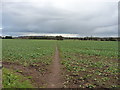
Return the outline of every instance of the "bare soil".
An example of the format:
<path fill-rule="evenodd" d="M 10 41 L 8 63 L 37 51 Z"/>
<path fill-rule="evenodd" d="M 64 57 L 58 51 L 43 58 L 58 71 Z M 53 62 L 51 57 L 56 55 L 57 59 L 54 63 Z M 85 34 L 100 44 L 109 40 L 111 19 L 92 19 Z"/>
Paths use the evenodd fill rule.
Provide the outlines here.
<path fill-rule="evenodd" d="M 105 71 L 108 67 L 108 65 L 104 66 L 101 68 L 88 66 L 87 68 L 86 65 L 88 64 L 84 64 L 82 63 L 77 66 L 84 67 L 86 68 L 86 71 L 80 71 L 76 73 L 71 72 L 67 72 L 66 70 L 66 76 L 67 74 L 66 81 L 66 87 L 69 88 L 88 88 L 88 85 L 90 89 L 90 86 L 95 85 L 97 89 L 98 88 L 108 88 L 112 86 L 119 86 L 120 84 L 117 78 L 118 78 L 118 74 L 111 74 L 111 72 L 104 72 L 104 69 Z M 79 55 L 80 54 L 76 55 L 78 54 L 74 55 L 79 59 L 77 60 L 82 60 L 80 59 L 84 60 L 89 58 L 89 60 L 91 60 L 95 63 L 99 61 L 101 61 L 101 57 L 95 56 Z M 118 61 L 117 59 L 113 59 L 105 58 L 104 61 L 108 61 L 105 63 L 110 62 L 117 63 Z M 98 75 L 94 72 L 92 71 L 97 71 L 101 73 L 101 75 Z M 102 80 L 102 78 L 108 78 L 108 80 Z M 85 77 L 88 75 L 92 75 L 93 76 Z M 71 64 L 71 66 L 74 66 L 74 64 Z M 70 59 L 68 58 L 68 60 L 72 60 Z M 65 66 L 64 69 L 66 69 Z"/>
<path fill-rule="evenodd" d="M 18 63 L 4 62 L 3 63 L 3 67 L 14 70 L 15 71 L 18 73 L 22 74 L 23 76 L 28 77 L 28 79 L 30 79 L 32 84 L 36 87 L 39 88 L 45 86 L 46 83 L 45 83 L 43 75 L 42 76 L 41 72 L 40 72 L 35 68 L 37 67 L 33 67 L 31 66 L 25 67 L 22 65 Z M 29 78 L 30 76 L 32 78 Z"/>
<path fill-rule="evenodd" d="M 61 69 L 60 60 L 58 48 L 57 46 L 56 49 L 54 59 L 50 67 L 50 73 L 48 77 L 48 81 L 47 84 L 48 82 L 47 88 L 62 88 L 63 86 L 63 80 L 61 72 Z"/>
<path fill-rule="evenodd" d="M 104 88 L 108 87 L 112 85 L 120 85 L 116 79 L 117 75 L 112 75 L 109 73 L 105 73 L 105 76 L 103 75 L 97 75 L 93 72 L 91 71 L 96 70 L 94 71 L 99 70 L 102 74 L 104 70 L 107 69 L 107 66 L 100 69 L 96 67 L 96 68 L 91 67 L 85 68 L 88 70 L 86 71 L 81 71 L 76 74 L 73 74 L 73 72 L 67 72 L 65 66 L 63 69 L 62 66 L 60 63 L 60 57 L 58 47 L 56 47 L 55 54 L 53 57 L 53 60 L 50 66 L 46 65 L 42 63 L 35 63 L 31 65 L 27 66 L 24 66 L 18 63 L 14 62 L 3 62 L 3 67 L 10 69 L 12 69 L 18 73 L 23 75 L 24 76 L 29 78 L 27 79 L 30 79 L 31 82 L 36 88 L 64 88 L 80 88 L 80 85 L 84 87 L 81 88 L 86 88 L 88 86 L 92 86 L 89 84 L 95 85 L 97 89 L 98 88 Z M 90 59 L 94 62 L 102 60 L 101 59 L 101 58 L 97 56 L 93 56 L 79 55 L 74 55 L 80 59 Z M 117 62 L 119 61 L 111 59 L 106 58 L 106 61 Z M 110 78 L 104 82 L 102 81 L 104 80 L 100 79 L 104 77 Z M 84 67 L 85 67 L 86 64 L 83 65 L 81 62 L 81 64 L 77 66 Z M 85 77 L 86 75 L 90 75 L 91 73 L 92 77 Z M 30 78 L 29 77 L 29 76 L 32 77 Z M 63 83 L 64 81 L 64 85 Z M 84 78 L 81 78 L 82 77 Z M 95 80 L 96 79 L 98 80 Z"/>
<path fill-rule="evenodd" d="M 22 64 L 15 62 L 2 62 L 3 66 L 3 67 L 14 70 L 15 72 L 24 76 L 28 78 L 29 80 L 30 78 L 30 80 L 34 87 L 35 86 L 37 88 L 61 88 L 63 87 L 63 83 L 62 85 L 63 81 L 61 71 L 60 59 L 59 54 L 58 48 L 56 46 L 55 54 L 53 58 L 52 64 L 49 66 L 42 63 L 35 63 L 28 66 L 23 66 Z"/>

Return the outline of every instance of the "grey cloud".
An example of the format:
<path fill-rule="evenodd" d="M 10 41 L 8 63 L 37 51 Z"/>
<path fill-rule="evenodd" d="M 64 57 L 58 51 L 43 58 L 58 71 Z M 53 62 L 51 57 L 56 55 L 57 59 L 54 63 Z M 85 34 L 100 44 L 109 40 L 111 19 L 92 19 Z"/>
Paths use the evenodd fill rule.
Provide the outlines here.
<path fill-rule="evenodd" d="M 104 34 L 105 35 L 117 35 L 117 28 L 115 27 L 117 24 L 117 3 L 113 2 L 95 3 L 83 3 L 83 6 L 81 3 L 77 3 L 75 0 L 76 3 L 70 4 L 71 5 L 65 4 L 65 5 L 69 7 L 62 6 L 64 7 L 58 5 L 58 6 L 53 4 L 55 3 L 50 4 L 48 3 L 44 3 L 44 5 L 33 3 L 19 3 L 9 2 L 3 3 L 4 7 L 3 8 L 3 34 L 14 35 L 21 35 L 25 33 L 56 33 L 77 34 L 84 35 L 88 36 L 95 35 L 95 36 Z"/>

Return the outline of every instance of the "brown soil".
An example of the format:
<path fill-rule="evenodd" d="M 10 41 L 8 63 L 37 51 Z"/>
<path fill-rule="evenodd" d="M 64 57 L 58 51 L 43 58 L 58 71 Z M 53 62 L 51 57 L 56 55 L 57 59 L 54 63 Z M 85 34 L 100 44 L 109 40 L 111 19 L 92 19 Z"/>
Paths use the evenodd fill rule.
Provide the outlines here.
<path fill-rule="evenodd" d="M 16 73 L 21 74 L 26 77 L 28 77 L 29 80 L 30 78 L 31 83 L 37 88 L 43 88 L 47 87 L 48 88 L 62 88 L 63 86 L 62 82 L 63 82 L 61 71 L 61 66 L 59 61 L 60 61 L 58 48 L 56 46 L 55 56 L 54 56 L 52 64 L 49 66 L 42 63 L 35 63 L 31 65 L 27 66 L 24 66 L 16 62 L 2 62 L 3 66 L 3 67 L 14 70 Z"/>
<path fill-rule="evenodd" d="M 118 74 L 111 74 L 111 72 L 104 72 L 104 70 L 105 70 L 110 66 L 108 65 L 104 66 L 101 68 L 96 67 L 92 67 L 88 65 L 88 67 L 85 66 L 88 64 L 84 63 L 80 63 L 79 65 L 75 64 L 71 64 L 71 66 L 78 66 L 86 68 L 86 71 L 80 71 L 76 73 L 73 73 L 73 71 L 69 72 L 66 71 L 66 76 L 67 74 L 65 86 L 68 88 L 88 88 L 88 86 L 90 86 L 95 85 L 97 89 L 98 88 L 108 88 L 113 86 L 117 86 L 120 85 L 120 84 L 116 78 L 118 78 Z M 91 61 L 96 63 L 97 61 L 101 61 L 102 58 L 97 56 L 91 56 L 83 55 L 75 54 L 75 56 L 76 56 L 78 60 L 82 60 L 81 59 L 83 60 L 87 59 L 91 60 Z M 106 58 L 102 61 L 107 61 L 103 63 L 106 63 L 111 62 L 115 63 L 119 62 L 116 60 L 118 59 Z M 98 75 L 94 72 L 92 71 L 98 71 L 103 74 L 99 75 Z M 107 80 L 103 81 L 102 78 L 110 78 Z M 85 77 L 88 75 L 92 75 L 93 76 Z M 73 58 L 68 58 L 68 60 L 70 60 Z M 66 69 L 65 66 L 64 69 Z M 72 54 L 73 55 L 74 57 L 74 54 Z"/>
<path fill-rule="evenodd" d="M 60 59 L 59 54 L 58 47 L 56 47 L 56 49 L 54 59 L 50 67 L 50 74 L 48 76 L 48 83 L 47 88 L 62 88 L 63 87 L 63 83 L 62 85 L 63 81 L 61 71 Z"/>
<path fill-rule="evenodd" d="M 26 77 L 28 77 L 28 79 L 30 79 L 33 85 L 38 88 L 45 86 L 46 83 L 45 83 L 43 75 L 42 76 L 41 72 L 39 72 L 36 68 L 32 66 L 24 67 L 25 66 L 18 64 L 20 63 L 15 63 L 7 62 L 3 62 L 3 67 L 10 69 L 12 69 L 17 72 L 21 74 Z M 31 78 L 29 78 L 30 75 Z"/>

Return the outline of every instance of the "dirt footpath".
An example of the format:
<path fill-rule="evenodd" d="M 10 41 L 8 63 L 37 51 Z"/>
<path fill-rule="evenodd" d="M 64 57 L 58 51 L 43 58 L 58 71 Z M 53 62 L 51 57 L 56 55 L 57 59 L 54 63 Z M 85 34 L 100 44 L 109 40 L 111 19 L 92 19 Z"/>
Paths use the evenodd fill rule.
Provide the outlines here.
<path fill-rule="evenodd" d="M 60 60 L 58 48 L 57 46 L 56 49 L 54 59 L 50 67 L 50 73 L 48 77 L 48 84 L 47 88 L 62 88 L 63 86 L 62 82 L 63 84 L 63 80 L 61 74 L 61 69 Z"/>

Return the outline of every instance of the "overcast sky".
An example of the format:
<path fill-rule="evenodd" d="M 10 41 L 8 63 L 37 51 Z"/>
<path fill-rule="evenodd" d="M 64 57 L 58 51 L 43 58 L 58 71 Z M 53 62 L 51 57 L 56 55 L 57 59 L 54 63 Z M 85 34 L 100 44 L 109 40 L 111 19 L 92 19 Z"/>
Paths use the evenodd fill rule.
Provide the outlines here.
<path fill-rule="evenodd" d="M 54 35 L 73 36 L 117 36 L 118 34 L 118 0 L 6 0 L 2 2 L 2 12 L 0 11 L 2 14 L 2 22 L 0 22 L 0 32 L 2 29 L 2 35 L 10 35 L 14 36 L 27 35 Z"/>

